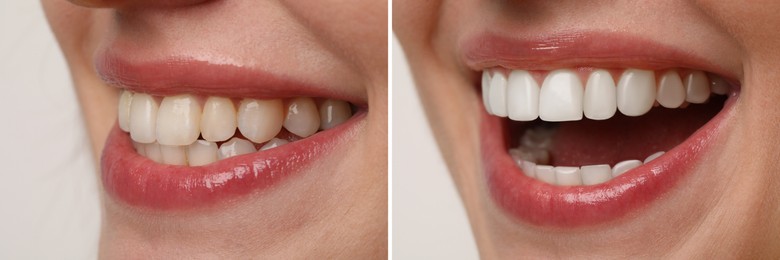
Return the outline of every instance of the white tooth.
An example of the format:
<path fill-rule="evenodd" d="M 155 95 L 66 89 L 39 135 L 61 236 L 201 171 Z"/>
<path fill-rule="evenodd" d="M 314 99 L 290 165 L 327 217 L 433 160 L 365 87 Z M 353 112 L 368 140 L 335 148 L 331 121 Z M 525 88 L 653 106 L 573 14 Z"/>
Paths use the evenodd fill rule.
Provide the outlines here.
<path fill-rule="evenodd" d="M 556 177 L 555 173 L 554 168 L 553 166 L 545 165 L 536 165 L 535 170 L 535 175 L 537 179 L 543 182 L 550 184 L 556 185 Z"/>
<path fill-rule="evenodd" d="M 490 96 L 490 86 L 491 78 L 490 73 L 487 69 L 483 71 L 482 80 L 482 98 L 483 104 L 488 114 L 493 115 L 493 114 L 490 109 L 489 94 Z"/>
<path fill-rule="evenodd" d="M 178 146 L 160 145 L 160 149 L 163 163 L 171 165 L 187 165 L 187 157 L 185 147 L 187 146 Z"/>
<path fill-rule="evenodd" d="M 118 120 L 120 129 L 126 132 L 130 132 L 130 110 L 132 99 L 133 93 L 127 90 L 123 90 L 120 97 L 118 107 Z"/>
<path fill-rule="evenodd" d="M 277 99 L 269 100 L 245 99 L 241 101 L 238 112 L 238 128 L 242 135 L 253 142 L 258 143 L 262 143 L 271 139 L 280 132 L 284 119 L 284 110 L 282 101 Z"/>
<path fill-rule="evenodd" d="M 161 151 L 160 146 L 158 143 L 154 142 L 155 143 L 145 144 L 144 150 L 145 152 L 145 157 L 146 157 L 153 161 L 158 163 L 162 163 L 162 155 Z"/>
<path fill-rule="evenodd" d="M 283 125 L 285 129 L 294 134 L 301 137 L 307 137 L 317 132 L 320 126 L 320 118 L 319 113 L 317 110 L 317 106 L 311 98 L 300 97 L 291 99 L 286 102 L 287 108 L 287 113 Z"/>
<path fill-rule="evenodd" d="M 618 176 L 634 168 L 642 165 L 642 162 L 638 160 L 627 160 L 618 163 L 613 167 L 612 174 L 613 178 Z"/>
<path fill-rule="evenodd" d="M 507 81 L 506 77 L 503 73 L 499 72 L 495 72 L 492 77 L 490 83 L 489 96 L 488 98 L 490 106 L 490 110 L 494 115 L 502 117 L 507 117 L 506 99 L 506 95 Z"/>
<path fill-rule="evenodd" d="M 536 163 L 528 161 L 523 161 L 521 164 L 521 168 L 524 174 L 525 175 L 532 178 L 535 178 L 535 173 Z"/>
<path fill-rule="evenodd" d="M 539 115 L 542 120 L 551 122 L 570 121 L 574 121 L 582 119 L 583 113 L 583 105 L 582 105 L 584 90 L 581 82 L 577 74 L 573 71 L 566 69 L 563 69 L 550 72 L 544 81 L 540 90 L 539 105 Z"/>
<path fill-rule="evenodd" d="M 259 149 L 261 151 L 275 148 L 289 143 L 289 141 L 282 139 L 277 138 L 273 138 L 265 144 Z"/>
<path fill-rule="evenodd" d="M 583 102 L 584 115 L 588 118 L 596 120 L 602 120 L 611 118 L 615 113 L 617 109 L 616 87 L 613 79 L 609 72 L 605 70 L 596 70 L 591 73 L 586 84 Z"/>
<path fill-rule="evenodd" d="M 200 132 L 200 126 L 201 108 L 196 98 L 191 95 L 178 95 L 163 98 L 159 108 L 156 127 L 157 137 L 157 142 L 163 145 L 179 146 L 188 145 L 198 139 Z"/>
<path fill-rule="evenodd" d="M 134 141 L 132 141 L 133 146 L 136 151 L 139 155 L 145 156 L 145 146 L 146 144 L 139 143 Z"/>
<path fill-rule="evenodd" d="M 559 166 L 554 168 L 557 184 L 563 186 L 571 186 L 582 185 L 582 181 L 579 167 L 567 167 Z"/>
<path fill-rule="evenodd" d="M 612 170 L 610 166 L 606 164 L 599 165 L 590 165 L 581 167 L 582 181 L 583 185 L 593 185 L 603 183 L 609 181 L 612 177 Z"/>
<path fill-rule="evenodd" d="M 539 101 L 539 86 L 533 78 L 527 71 L 521 70 L 515 70 L 510 73 L 507 84 L 507 100 L 506 102 L 508 117 L 513 120 L 518 121 L 529 121 L 534 120 L 538 117 Z"/>
<path fill-rule="evenodd" d="M 335 127 L 348 120 L 352 115 L 351 109 L 349 103 L 343 101 L 328 99 L 321 103 L 319 107 L 320 119 L 320 129 L 326 130 Z"/>
<path fill-rule="evenodd" d="M 666 152 L 661 151 L 659 152 L 657 152 L 649 156 L 644 160 L 644 164 L 646 164 L 655 159 L 656 159 L 664 154 Z"/>
<path fill-rule="evenodd" d="M 219 160 L 250 153 L 256 152 L 254 145 L 250 142 L 244 139 L 234 137 L 220 146 L 217 156 Z"/>
<path fill-rule="evenodd" d="M 658 83 L 657 96 L 657 100 L 660 105 L 667 108 L 676 108 L 683 104 L 685 100 L 686 96 L 685 89 L 678 73 L 674 71 L 666 71 L 660 78 Z"/>
<path fill-rule="evenodd" d="M 213 142 L 218 142 L 227 140 L 234 135 L 237 127 L 236 109 L 233 103 L 229 98 L 219 97 L 209 97 L 204 104 L 200 127 L 203 139 Z"/>
<path fill-rule="evenodd" d="M 709 82 L 707 76 L 703 72 L 699 71 L 694 71 L 686 77 L 685 81 L 686 91 L 686 101 L 699 104 L 706 102 L 710 95 L 710 89 Z"/>
<path fill-rule="evenodd" d="M 639 116 L 648 112 L 652 107 L 655 101 L 655 96 L 656 88 L 654 72 L 648 70 L 630 69 L 626 69 L 619 80 L 617 87 L 617 105 L 622 114 L 629 116 Z"/>
<path fill-rule="evenodd" d="M 217 156 L 218 148 L 217 144 L 212 142 L 202 140 L 198 140 L 192 144 L 188 146 L 187 151 L 187 158 L 190 166 L 200 166 L 209 164 L 217 161 Z"/>
<path fill-rule="evenodd" d="M 158 104 L 151 95 L 140 93 L 133 94 L 133 99 L 130 108 L 130 133 L 132 140 L 141 143 L 152 143 L 156 141 L 156 126 L 158 110 Z"/>
<path fill-rule="evenodd" d="M 724 79 L 718 76 L 714 75 L 709 75 L 709 77 L 711 81 L 710 88 L 713 94 L 714 93 L 720 95 L 724 95 L 728 93 L 729 85 L 729 83 Z"/>

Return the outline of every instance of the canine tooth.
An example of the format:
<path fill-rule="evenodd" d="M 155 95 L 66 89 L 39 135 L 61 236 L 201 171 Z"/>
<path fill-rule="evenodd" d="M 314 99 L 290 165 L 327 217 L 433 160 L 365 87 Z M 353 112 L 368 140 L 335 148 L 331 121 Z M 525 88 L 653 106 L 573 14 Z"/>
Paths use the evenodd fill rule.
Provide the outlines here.
<path fill-rule="evenodd" d="M 154 143 L 145 144 L 144 146 L 145 156 L 146 157 L 153 161 L 158 163 L 162 163 L 162 155 L 161 151 L 160 146 L 158 143 L 154 142 Z"/>
<path fill-rule="evenodd" d="M 191 95 L 178 95 L 163 98 L 158 111 L 156 127 L 157 138 L 157 142 L 163 145 L 169 145 L 176 146 L 189 145 L 199 138 L 200 130 L 200 126 L 201 108 L 196 98 Z"/>
<path fill-rule="evenodd" d="M 538 117 L 539 101 L 539 86 L 533 78 L 527 71 L 521 70 L 515 70 L 510 73 L 508 80 L 506 93 L 507 97 L 506 103 L 508 116 L 510 119 L 518 121 L 529 121 L 534 120 Z"/>
<path fill-rule="evenodd" d="M 593 185 L 603 183 L 609 181 L 612 177 L 612 170 L 610 166 L 606 164 L 599 165 L 590 165 L 581 167 L 582 183 L 585 185 Z"/>
<path fill-rule="evenodd" d="M 686 77 L 685 81 L 686 91 L 686 101 L 699 104 L 706 102 L 710 95 L 710 89 L 709 82 L 706 75 L 700 71 L 694 71 Z"/>
<path fill-rule="evenodd" d="M 617 106 L 621 113 L 628 116 L 639 116 L 648 112 L 652 107 L 655 100 L 655 95 L 656 89 L 654 71 L 635 69 L 626 69 L 619 80 L 617 87 Z"/>
<path fill-rule="evenodd" d="M 532 178 L 535 178 L 535 173 L 536 163 L 528 161 L 522 161 L 522 162 L 520 166 L 524 174 L 525 175 Z"/>
<path fill-rule="evenodd" d="M 319 113 L 317 110 L 317 106 L 311 98 L 300 97 L 291 99 L 286 102 L 287 106 L 287 112 L 283 124 L 284 128 L 296 135 L 302 137 L 307 137 L 317 132 L 320 126 L 320 118 Z"/>
<path fill-rule="evenodd" d="M 259 149 L 261 151 L 275 148 L 289 143 L 289 141 L 282 139 L 277 138 L 273 138 L 265 144 Z"/>
<path fill-rule="evenodd" d="M 644 160 L 644 164 L 646 164 L 655 159 L 656 159 L 664 154 L 666 152 L 661 151 L 659 152 L 657 152 L 649 156 Z"/>
<path fill-rule="evenodd" d="M 490 109 L 489 94 L 490 96 L 490 86 L 491 78 L 490 73 L 487 69 L 483 71 L 482 80 L 482 98 L 483 104 L 488 114 L 494 115 L 493 114 Z"/>
<path fill-rule="evenodd" d="M 133 94 L 133 100 L 130 107 L 130 133 L 132 140 L 141 143 L 152 143 L 156 141 L 156 126 L 158 110 L 158 104 L 153 97 L 147 94 L 139 93 Z"/>
<path fill-rule="evenodd" d="M 583 113 L 583 85 L 575 72 L 567 69 L 562 69 L 550 72 L 544 81 L 540 90 L 539 101 L 539 115 L 542 120 L 551 122 L 570 121 L 574 121 L 582 119 Z"/>
<path fill-rule="evenodd" d="M 616 87 L 613 79 L 609 72 L 605 70 L 596 70 L 591 73 L 586 84 L 583 102 L 583 107 L 584 115 L 588 118 L 596 120 L 602 120 L 611 118 L 615 113 L 617 109 Z"/>
<path fill-rule="evenodd" d="M 232 157 L 256 152 L 254 145 L 250 142 L 244 139 L 234 137 L 220 146 L 217 155 L 218 159 L 220 160 Z"/>
<path fill-rule="evenodd" d="M 238 128 L 242 135 L 253 142 L 258 143 L 262 143 L 271 139 L 280 132 L 284 119 L 284 110 L 282 101 L 278 99 L 268 100 L 246 99 L 241 101 L 238 112 Z"/>
<path fill-rule="evenodd" d="M 612 174 L 613 178 L 618 176 L 634 168 L 642 165 L 643 164 L 641 161 L 637 160 L 627 160 L 618 163 L 614 166 L 612 170 Z"/>
<path fill-rule="evenodd" d="M 186 153 L 185 146 L 178 146 L 160 145 L 160 149 L 163 163 L 171 165 L 187 165 L 187 157 Z"/>
<path fill-rule="evenodd" d="M 118 120 L 120 129 L 126 132 L 130 132 L 130 108 L 132 100 L 133 93 L 127 90 L 123 90 L 120 96 L 118 107 Z"/>
<path fill-rule="evenodd" d="M 506 77 L 503 73 L 499 72 L 495 72 L 492 77 L 490 83 L 488 102 L 490 105 L 490 109 L 491 113 L 497 116 L 503 117 L 507 117 L 506 99 L 506 95 L 507 81 Z"/>
<path fill-rule="evenodd" d="M 558 185 L 565 186 L 571 186 L 582 185 L 582 181 L 579 167 L 569 167 L 559 166 L 554 168 L 556 180 Z"/>
<path fill-rule="evenodd" d="M 348 120 L 352 115 L 351 109 L 349 103 L 343 101 L 328 99 L 321 103 L 319 107 L 320 121 L 320 129 L 327 130 L 339 125 L 344 122 Z"/>
<path fill-rule="evenodd" d="M 556 185 L 556 175 L 553 166 L 545 165 L 536 165 L 535 170 L 535 175 L 537 179 L 541 181 L 549 184 Z"/>
<path fill-rule="evenodd" d="M 219 97 L 209 97 L 204 104 L 200 127 L 203 139 L 213 142 L 225 141 L 234 135 L 237 127 L 237 122 L 236 109 L 233 103 L 229 98 Z"/>
<path fill-rule="evenodd" d="M 216 143 L 203 140 L 198 140 L 187 147 L 187 158 L 190 166 L 200 166 L 209 164 L 217 161 L 218 148 Z"/>
<path fill-rule="evenodd" d="M 713 94 L 724 95 L 728 93 L 729 85 L 729 83 L 724 79 L 723 78 L 716 75 L 708 75 L 711 81 L 710 84 L 710 88 Z"/>
<path fill-rule="evenodd" d="M 658 83 L 657 98 L 658 103 L 664 107 L 669 108 L 676 108 L 683 104 L 686 98 L 685 89 L 678 73 L 674 71 L 666 71 L 660 78 Z"/>

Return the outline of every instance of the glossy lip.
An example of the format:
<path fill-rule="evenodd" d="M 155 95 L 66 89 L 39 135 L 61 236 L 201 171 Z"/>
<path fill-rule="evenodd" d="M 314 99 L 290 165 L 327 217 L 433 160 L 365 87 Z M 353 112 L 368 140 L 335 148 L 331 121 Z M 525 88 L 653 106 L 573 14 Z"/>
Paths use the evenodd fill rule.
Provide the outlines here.
<path fill-rule="evenodd" d="M 202 207 L 230 200 L 239 196 L 266 190 L 288 178 L 304 171 L 315 161 L 328 157 L 333 150 L 341 149 L 365 123 L 367 103 L 359 97 L 331 88 L 298 82 L 264 72 L 233 65 L 219 64 L 182 58 L 169 58 L 164 60 L 142 63 L 134 63 L 119 57 L 109 49 L 96 57 L 96 67 L 103 80 L 113 86 L 154 95 L 168 95 L 185 93 L 251 98 L 278 98 L 304 96 L 331 98 L 349 101 L 359 107 L 358 112 L 349 120 L 334 128 L 319 132 L 309 137 L 272 149 L 226 159 L 204 166 L 195 167 L 158 164 L 136 153 L 129 135 L 115 125 L 108 137 L 101 159 L 101 177 L 104 189 L 109 196 L 132 206 L 154 210 L 183 210 Z"/>
<path fill-rule="evenodd" d="M 507 135 L 502 124 L 504 119 L 490 115 L 480 106 L 482 121 L 480 129 L 483 169 L 492 199 L 502 209 L 518 219 L 539 226 L 571 228 L 598 224 L 617 219 L 652 202 L 677 184 L 679 180 L 693 173 L 702 153 L 706 152 L 730 117 L 739 92 L 735 89 L 730 92 L 722 110 L 712 119 L 683 142 L 655 160 L 600 185 L 568 187 L 550 185 L 524 175 L 508 154 L 505 140 Z M 558 35 L 545 39 L 531 39 L 521 40 L 501 37 L 490 32 L 464 42 L 464 59 L 468 67 L 477 70 L 493 67 L 532 69 L 549 69 L 570 66 L 613 66 L 652 69 L 675 67 L 688 67 L 716 73 L 734 78 L 719 67 L 684 52 L 668 48 L 645 40 L 619 35 L 595 33 L 579 33 L 571 35 Z"/>

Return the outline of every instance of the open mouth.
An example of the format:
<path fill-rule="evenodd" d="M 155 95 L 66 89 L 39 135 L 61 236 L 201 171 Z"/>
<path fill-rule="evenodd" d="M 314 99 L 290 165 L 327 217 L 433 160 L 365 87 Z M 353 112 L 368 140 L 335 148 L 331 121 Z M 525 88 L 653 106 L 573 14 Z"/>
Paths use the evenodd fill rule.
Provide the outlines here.
<path fill-rule="evenodd" d="M 514 216 L 536 225 L 566 227 L 589 225 L 616 219 L 657 199 L 696 167 L 699 157 L 717 135 L 739 93 L 739 87 L 730 75 L 722 75 L 716 67 L 666 47 L 629 37 L 600 34 L 579 34 L 563 37 L 565 42 L 547 39 L 527 41 L 505 38 L 488 33 L 466 43 L 466 59 L 469 67 L 481 74 L 480 85 L 483 109 L 481 129 L 483 164 L 488 187 L 495 202 Z M 620 42 L 617 47 L 603 42 Z"/>

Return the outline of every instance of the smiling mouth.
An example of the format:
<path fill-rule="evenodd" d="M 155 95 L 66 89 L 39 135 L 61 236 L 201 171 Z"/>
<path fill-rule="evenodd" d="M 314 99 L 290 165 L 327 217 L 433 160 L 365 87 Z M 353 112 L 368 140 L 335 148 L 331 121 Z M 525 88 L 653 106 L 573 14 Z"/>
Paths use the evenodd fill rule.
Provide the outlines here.
<path fill-rule="evenodd" d="M 483 168 L 488 190 L 494 202 L 507 213 L 524 222 L 540 226 L 578 227 L 616 220 L 655 201 L 678 184 L 681 179 L 695 172 L 700 159 L 719 136 L 719 130 L 727 123 L 740 88 L 733 76 L 717 66 L 684 52 L 650 41 L 626 35 L 594 32 L 580 32 L 537 39 L 515 39 L 488 32 L 466 40 L 463 44 L 465 65 L 475 72 L 476 92 L 481 93 L 482 103 L 480 132 Z"/>

